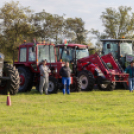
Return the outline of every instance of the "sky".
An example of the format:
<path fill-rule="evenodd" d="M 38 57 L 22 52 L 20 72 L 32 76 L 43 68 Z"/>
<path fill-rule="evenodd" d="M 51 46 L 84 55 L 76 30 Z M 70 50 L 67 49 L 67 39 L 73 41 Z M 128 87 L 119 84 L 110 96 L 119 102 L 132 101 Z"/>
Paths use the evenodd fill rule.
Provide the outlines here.
<path fill-rule="evenodd" d="M 69 18 L 67 17 L 76 18 L 74 17 L 82 18 L 82 19 L 85 23 L 85 28 L 88 30 L 92 29 L 90 28 L 98 29 L 102 34 L 104 29 L 104 28 L 100 19 L 100 15 L 106 10 L 104 9 L 110 7 L 117 8 L 120 6 L 128 6 L 132 7 L 132 12 L 134 12 L 134 1 L 132 0 L 17 0 L 23 6 L 26 7 L 31 6 L 29 7 L 35 11 L 33 12 L 40 12 L 44 9 L 45 11 L 49 13 L 61 15 L 65 14 L 66 16 L 64 17 Z M 0 7 L 2 7 L 3 6 L 5 2 L 11 2 L 11 0 L 0 0 Z"/>

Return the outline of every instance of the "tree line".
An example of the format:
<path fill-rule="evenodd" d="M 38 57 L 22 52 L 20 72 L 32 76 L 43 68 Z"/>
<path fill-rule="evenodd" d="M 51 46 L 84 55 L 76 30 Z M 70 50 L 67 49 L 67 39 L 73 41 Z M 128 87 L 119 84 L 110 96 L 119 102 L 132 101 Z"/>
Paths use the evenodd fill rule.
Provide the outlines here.
<path fill-rule="evenodd" d="M 45 40 L 46 42 L 50 42 L 50 41 L 57 45 L 63 43 L 64 39 L 66 39 L 71 43 L 77 43 L 92 46 L 91 39 L 88 35 L 90 33 L 96 35 L 98 41 L 97 45 L 100 46 L 99 40 L 102 38 L 111 38 L 115 39 L 120 38 L 124 36 L 131 39 L 133 38 L 134 22 L 134 13 L 131 13 L 131 7 L 121 6 L 117 9 L 113 8 L 106 8 L 105 10 L 100 17 L 101 20 L 104 27 L 104 34 L 100 34 L 99 30 L 93 29 L 93 28 L 89 30 L 85 28 L 85 22 L 80 18 L 66 18 L 65 20 L 65 15 L 63 14 L 62 16 L 55 14 L 51 14 L 43 10 L 39 13 L 35 13 L 30 7 L 26 7 L 22 6 L 17 2 L 12 1 L 10 2 L 6 2 L 0 9 L 0 52 L 1 52 L 6 55 L 6 59 L 12 60 L 13 56 L 18 57 L 17 54 L 18 54 L 17 49 L 18 46 L 23 43 L 23 40 L 27 40 L 27 42 L 32 42 L 35 37 L 38 42 L 42 42 Z"/>

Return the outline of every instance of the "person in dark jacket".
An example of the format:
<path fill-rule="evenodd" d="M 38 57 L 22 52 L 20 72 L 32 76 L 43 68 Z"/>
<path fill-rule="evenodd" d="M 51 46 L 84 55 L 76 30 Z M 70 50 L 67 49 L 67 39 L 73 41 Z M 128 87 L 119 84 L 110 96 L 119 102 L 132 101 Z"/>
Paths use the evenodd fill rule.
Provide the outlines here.
<path fill-rule="evenodd" d="M 65 62 L 65 66 L 63 66 L 60 70 L 60 74 L 62 77 L 62 82 L 64 86 L 63 90 L 63 94 L 65 94 L 65 91 L 67 91 L 67 94 L 70 94 L 70 87 L 71 79 L 70 81 L 71 70 L 69 66 L 69 62 Z M 67 90 L 65 90 L 66 88 Z"/>
<path fill-rule="evenodd" d="M 129 73 L 129 88 L 130 92 L 133 92 L 134 88 L 134 60 L 133 62 L 132 60 L 131 65 L 128 66 L 125 70 L 126 73 Z"/>

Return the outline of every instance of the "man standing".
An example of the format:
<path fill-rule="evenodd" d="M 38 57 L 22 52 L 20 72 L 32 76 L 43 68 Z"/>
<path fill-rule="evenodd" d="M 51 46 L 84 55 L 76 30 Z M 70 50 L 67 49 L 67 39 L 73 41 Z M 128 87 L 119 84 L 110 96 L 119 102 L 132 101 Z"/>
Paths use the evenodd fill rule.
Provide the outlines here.
<path fill-rule="evenodd" d="M 45 91 L 45 94 L 48 95 L 48 91 L 49 81 L 49 74 L 51 71 L 48 66 L 46 66 L 47 61 L 45 60 L 42 61 L 42 66 L 41 64 L 39 69 L 40 71 L 40 79 L 39 90 L 40 94 L 43 94 L 43 91 Z"/>
<path fill-rule="evenodd" d="M 70 82 L 71 69 L 69 67 L 69 62 L 65 62 L 65 66 L 63 66 L 60 70 L 60 74 L 62 77 L 62 82 L 64 86 L 63 91 L 63 93 L 64 95 L 66 90 L 64 89 L 67 89 L 67 94 L 70 94 L 70 84 L 71 80 Z"/>
<path fill-rule="evenodd" d="M 129 73 L 129 88 L 130 92 L 133 92 L 134 86 L 134 60 L 133 62 L 132 60 L 131 65 L 128 66 L 125 70 L 126 73 Z"/>

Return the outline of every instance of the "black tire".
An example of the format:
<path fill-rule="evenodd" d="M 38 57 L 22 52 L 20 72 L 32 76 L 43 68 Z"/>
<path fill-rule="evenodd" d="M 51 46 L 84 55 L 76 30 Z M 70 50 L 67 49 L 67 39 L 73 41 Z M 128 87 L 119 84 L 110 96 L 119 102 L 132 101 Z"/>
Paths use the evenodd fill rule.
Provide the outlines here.
<path fill-rule="evenodd" d="M 129 90 L 129 87 L 127 83 L 125 82 L 121 83 L 123 84 L 124 89 Z"/>
<path fill-rule="evenodd" d="M 10 80 L 1 80 L 0 89 L 0 94 L 7 94 L 8 92 L 12 95 L 16 95 L 14 94 L 18 93 L 19 86 L 20 82 L 18 70 L 12 65 L 5 63 L 7 64 L 4 64 L 3 72 L 3 76 L 10 77 Z"/>
<path fill-rule="evenodd" d="M 89 71 L 88 70 L 84 70 L 78 73 L 78 77 L 81 83 L 81 90 L 84 91 L 92 91 L 94 87 L 95 81 L 93 74 Z"/>
<path fill-rule="evenodd" d="M 18 67 L 18 71 L 20 76 L 20 85 L 19 92 L 24 92 L 31 91 L 33 84 L 33 76 L 31 72 L 28 68 L 24 67 Z"/>
<path fill-rule="evenodd" d="M 51 76 L 49 78 L 49 82 L 48 93 L 50 94 L 59 92 L 58 91 L 58 86 L 57 79 Z M 39 82 L 36 86 L 36 90 L 39 91 Z"/>
<path fill-rule="evenodd" d="M 119 89 L 128 90 L 129 88 L 126 82 L 117 82 L 116 85 L 116 87 L 114 88 Z"/>
<path fill-rule="evenodd" d="M 49 85 L 48 92 L 49 94 L 53 93 L 57 93 L 58 92 L 58 88 L 57 84 L 58 86 L 57 79 L 51 76 L 49 78 Z"/>
<path fill-rule="evenodd" d="M 81 90 L 81 82 L 78 77 L 73 77 L 73 84 L 70 85 L 70 92 L 80 92 Z"/>
<path fill-rule="evenodd" d="M 113 91 L 115 88 L 115 83 L 111 83 L 113 82 L 106 84 L 97 84 L 99 89 L 103 91 Z"/>

